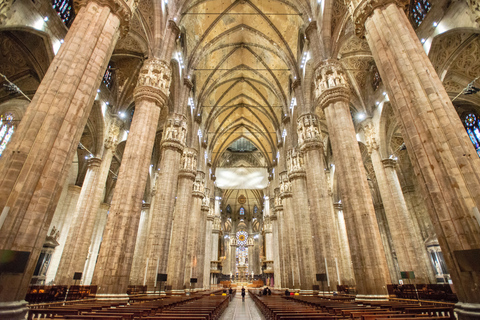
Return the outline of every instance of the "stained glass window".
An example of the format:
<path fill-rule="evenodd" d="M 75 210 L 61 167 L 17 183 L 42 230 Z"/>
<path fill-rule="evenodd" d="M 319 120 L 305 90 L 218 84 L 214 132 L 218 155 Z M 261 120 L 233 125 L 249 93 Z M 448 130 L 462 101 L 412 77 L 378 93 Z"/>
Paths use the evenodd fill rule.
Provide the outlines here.
<path fill-rule="evenodd" d="M 464 124 L 465 124 L 468 135 L 474 146 L 478 155 L 480 156 L 480 120 L 475 114 L 471 113 L 468 113 L 464 118 Z"/>
<path fill-rule="evenodd" d="M 109 64 L 103 78 L 103 82 L 109 90 L 111 88 L 113 81 L 112 82 L 113 71 L 112 66 Z"/>
<path fill-rule="evenodd" d="M 431 8 L 431 3 L 427 0 L 413 0 L 411 4 L 411 16 L 415 27 L 417 27 L 421 25 L 427 14 Z"/>
<path fill-rule="evenodd" d="M 71 0 L 53 0 L 52 3 L 53 8 L 54 8 L 59 16 L 67 27 L 71 27 L 70 26 L 75 16 L 73 5 L 73 1 Z"/>
<path fill-rule="evenodd" d="M 239 213 L 240 215 L 244 215 L 245 213 L 245 211 L 243 207 L 241 207 Z"/>
<path fill-rule="evenodd" d="M 13 115 L 9 113 L 0 116 L 0 156 L 1 156 L 12 136 L 14 132 L 15 128 L 14 123 L 13 125 L 14 118 L 13 120 Z"/>
<path fill-rule="evenodd" d="M 239 230 L 236 235 L 237 239 L 237 245 L 240 246 L 245 246 L 247 245 L 248 233 L 244 230 Z"/>
<path fill-rule="evenodd" d="M 254 206 L 253 212 L 254 210 L 254 214 L 257 214 L 258 210 L 258 208 L 256 204 Z"/>
<path fill-rule="evenodd" d="M 373 68 L 373 72 L 372 87 L 375 92 L 379 87 L 382 81 L 382 80 L 380 76 L 379 72 L 376 66 Z"/>
<path fill-rule="evenodd" d="M 229 215 L 232 211 L 231 206 L 229 205 L 227 205 L 226 210 L 226 211 Z"/>

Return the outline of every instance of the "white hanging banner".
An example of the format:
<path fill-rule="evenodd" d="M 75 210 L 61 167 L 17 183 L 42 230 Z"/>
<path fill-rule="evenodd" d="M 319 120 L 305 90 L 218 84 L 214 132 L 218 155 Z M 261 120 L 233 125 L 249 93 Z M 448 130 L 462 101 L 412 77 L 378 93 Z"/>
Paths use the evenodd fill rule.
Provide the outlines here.
<path fill-rule="evenodd" d="M 268 173 L 266 168 L 238 167 L 233 168 L 218 168 L 215 170 L 216 182 L 216 186 L 223 189 L 265 189 L 268 185 Z"/>

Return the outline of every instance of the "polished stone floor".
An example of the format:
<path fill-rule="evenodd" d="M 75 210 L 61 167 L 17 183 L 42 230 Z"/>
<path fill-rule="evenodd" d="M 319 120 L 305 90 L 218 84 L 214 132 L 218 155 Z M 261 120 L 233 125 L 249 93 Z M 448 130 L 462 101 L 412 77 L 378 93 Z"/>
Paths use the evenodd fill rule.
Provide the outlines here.
<path fill-rule="evenodd" d="M 237 293 L 233 299 L 229 304 L 228 308 L 224 312 L 220 318 L 220 320 L 229 320 L 233 319 L 238 320 L 263 320 L 265 319 L 256 306 L 252 298 L 247 294 L 243 303 L 241 295 L 239 289 Z"/>

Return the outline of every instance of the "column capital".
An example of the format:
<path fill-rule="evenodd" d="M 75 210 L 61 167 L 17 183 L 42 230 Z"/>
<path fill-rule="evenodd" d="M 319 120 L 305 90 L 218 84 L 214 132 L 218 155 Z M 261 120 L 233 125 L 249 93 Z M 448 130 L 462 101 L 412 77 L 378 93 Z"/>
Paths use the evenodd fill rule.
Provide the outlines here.
<path fill-rule="evenodd" d="M 389 167 L 394 169 L 396 167 L 397 161 L 397 160 L 389 158 L 382 160 L 382 165 L 383 163 L 384 168 L 389 168 Z"/>
<path fill-rule="evenodd" d="M 305 173 L 304 160 L 303 153 L 300 151 L 296 150 L 296 148 L 294 148 L 287 151 L 286 164 L 287 162 L 288 177 L 290 180 L 300 178 L 305 178 Z"/>
<path fill-rule="evenodd" d="M 401 7 L 404 7 L 409 4 L 410 1 L 406 0 L 358 0 L 352 1 L 353 11 L 353 19 L 355 26 L 355 32 L 358 37 L 363 37 L 365 33 L 365 23 L 367 19 L 371 16 L 375 9 L 386 6 L 390 4 L 395 4 Z"/>
<path fill-rule="evenodd" d="M 164 106 L 168 98 L 171 79 L 171 70 L 169 64 L 162 60 L 155 58 L 150 58 L 152 59 L 145 60 L 141 69 L 136 87 L 134 91 L 134 97 L 136 101 L 147 100 L 155 102 L 159 108 L 160 107 Z"/>
<path fill-rule="evenodd" d="M 273 223 L 273 221 L 277 221 L 278 218 L 276 213 L 274 212 L 270 215 L 270 219 Z"/>
<path fill-rule="evenodd" d="M 189 148 L 185 148 L 182 155 L 180 172 L 179 173 L 179 177 L 184 177 L 193 180 L 195 179 L 197 171 L 196 169 L 197 165 L 197 152 L 195 149 Z"/>
<path fill-rule="evenodd" d="M 168 117 L 165 123 L 164 132 L 161 144 L 161 148 L 167 148 L 182 152 L 185 148 L 187 133 L 187 120 L 184 114 L 171 113 Z"/>
<path fill-rule="evenodd" d="M 101 165 L 102 159 L 95 157 L 91 157 L 93 158 L 89 158 L 87 161 L 88 168 L 99 167 Z"/>
<path fill-rule="evenodd" d="M 318 149 L 323 148 L 323 143 L 320 129 L 319 124 L 319 117 L 315 114 L 311 113 L 307 113 L 300 116 L 297 120 L 297 128 L 298 142 L 301 151 L 307 151 L 313 149 Z"/>
<path fill-rule="evenodd" d="M 350 98 L 350 93 L 346 75 L 340 62 L 335 59 L 328 59 L 321 62 L 315 70 L 314 84 L 315 82 L 315 97 L 322 109 L 337 101 L 342 101 L 349 102 Z"/>
<path fill-rule="evenodd" d="M 75 9 L 75 13 L 79 11 L 81 7 L 85 7 L 89 2 L 94 2 L 101 6 L 105 6 L 110 8 L 111 12 L 119 18 L 120 22 L 120 32 L 122 37 L 128 33 L 129 29 L 130 22 L 132 14 L 132 10 L 125 0 L 74 0 L 73 3 Z"/>

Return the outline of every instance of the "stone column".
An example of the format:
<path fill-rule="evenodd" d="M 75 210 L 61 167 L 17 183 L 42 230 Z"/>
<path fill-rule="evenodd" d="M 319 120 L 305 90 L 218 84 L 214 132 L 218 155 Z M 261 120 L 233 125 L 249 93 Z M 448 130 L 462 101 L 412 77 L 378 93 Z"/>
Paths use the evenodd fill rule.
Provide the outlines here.
<path fill-rule="evenodd" d="M 73 274 L 77 272 L 83 273 L 89 250 L 91 243 L 99 208 L 103 197 L 106 182 L 117 144 L 120 127 L 123 123 L 117 118 L 113 118 L 104 146 L 103 159 L 94 158 L 88 159 L 88 168 L 86 176 L 83 183 L 82 190 L 75 211 L 76 218 L 67 238 L 66 244 L 55 280 L 56 283 L 62 285 L 72 285 L 76 282 L 73 279 Z"/>
<path fill-rule="evenodd" d="M 229 258 L 230 266 L 230 273 L 231 273 L 234 278 L 237 272 L 236 265 L 236 247 L 237 249 L 235 234 L 233 233 L 231 234 L 230 235 L 230 260 Z"/>
<path fill-rule="evenodd" d="M 306 179 L 303 154 L 295 149 L 290 149 L 287 153 L 286 163 L 287 162 L 288 177 L 292 185 L 294 210 L 292 213 L 294 217 L 295 232 L 298 256 L 297 255 L 299 269 L 300 283 L 300 287 L 302 291 L 312 291 L 312 286 L 315 280 L 315 256 L 313 251 L 312 232 L 311 218 L 308 204 L 307 193 Z"/>
<path fill-rule="evenodd" d="M 174 214 L 175 200 L 177 192 L 181 158 L 185 145 L 187 134 L 187 121 L 185 116 L 181 114 L 171 114 L 166 121 L 161 144 L 161 158 L 159 174 L 157 180 L 161 186 L 155 193 L 155 200 L 151 212 L 151 217 L 147 242 L 146 255 L 146 284 L 150 291 L 156 284 L 157 273 L 166 274 L 168 261 L 169 248 L 171 240 L 172 223 Z"/>
<path fill-rule="evenodd" d="M 284 224 L 285 242 L 285 246 L 288 246 L 289 256 L 288 263 L 286 260 L 286 270 L 289 274 L 287 280 L 288 289 L 300 289 L 300 276 L 299 261 L 300 255 L 298 252 L 299 248 L 297 247 L 296 234 L 295 217 L 292 200 L 292 187 L 291 183 L 288 179 L 287 172 L 282 172 L 280 175 L 280 196 L 283 201 Z"/>
<path fill-rule="evenodd" d="M 278 220 L 279 240 L 280 266 L 280 275 L 282 288 L 292 288 L 291 283 L 291 272 L 289 272 L 290 258 L 290 248 L 287 241 L 286 228 L 286 221 L 283 208 L 283 201 L 280 196 L 280 188 L 275 188 L 274 208 L 274 212 L 276 215 Z"/>
<path fill-rule="evenodd" d="M 356 282 L 357 293 L 357 299 L 387 299 L 386 285 L 389 281 L 389 277 L 387 265 L 374 210 L 365 170 L 358 144 L 349 106 L 349 90 L 347 86 L 346 77 L 339 62 L 335 60 L 325 60 L 316 71 L 315 78 L 315 93 L 325 114 L 337 171 L 338 182 L 340 187 L 346 225 Z"/>
<path fill-rule="evenodd" d="M 402 126 L 402 134 L 415 172 L 421 183 L 422 192 L 459 299 L 457 311 L 461 318 L 480 317 L 480 290 L 471 290 L 480 287 L 480 273 L 461 271 L 462 262 L 456 258 L 462 255 L 464 250 L 476 249 L 480 248 L 480 225 L 474 216 L 479 216 L 478 206 L 480 201 L 480 161 L 451 101 L 422 46 L 401 5 L 408 4 L 406 0 L 389 0 L 357 1 L 358 5 L 353 12 L 357 35 L 365 35 L 390 98 L 395 114 Z"/>
<path fill-rule="evenodd" d="M 376 142 L 376 137 L 374 125 L 369 121 L 364 128 L 367 147 L 369 153 L 370 153 L 384 208 L 400 271 L 414 271 L 415 275 L 415 283 L 428 283 L 430 278 L 425 263 L 429 261 L 425 247 L 417 241 L 419 238 L 415 231 L 415 227 L 408 210 L 395 169 L 396 164 L 396 160 L 392 159 L 382 159 L 380 153 L 378 144 Z"/>
<path fill-rule="evenodd" d="M 150 212 L 151 204 L 146 203 L 142 205 L 142 209 L 140 219 L 137 235 L 135 246 L 134 255 L 131 268 L 129 284 L 138 286 L 139 285 L 143 285 L 145 278 L 145 270 L 146 248 L 149 226 L 151 226 Z M 156 190 L 152 190 L 150 194 L 153 198 L 155 196 Z"/>
<path fill-rule="evenodd" d="M 171 241 L 168 258 L 167 272 L 168 276 L 167 284 L 173 287 L 171 292 L 183 293 L 185 288 L 185 280 L 184 282 L 187 241 L 187 231 L 189 227 L 189 217 L 192 210 L 192 192 L 197 170 L 197 151 L 186 147 L 183 152 L 181 163 L 181 168 L 179 173 L 177 198 L 176 202 Z"/>
<path fill-rule="evenodd" d="M 280 246 L 279 223 L 277 213 L 273 212 L 270 217 L 272 223 L 273 243 L 273 249 L 274 271 L 274 288 L 281 291 L 282 285 L 282 281 L 281 273 L 282 271 L 280 266 L 281 264 L 280 260 L 281 260 Z"/>
<path fill-rule="evenodd" d="M 310 207 L 312 226 L 312 232 L 316 266 L 316 273 L 326 273 L 328 279 L 327 284 L 330 289 L 336 290 L 336 285 L 341 282 L 337 275 L 337 261 L 339 257 L 339 245 L 335 230 L 335 218 L 332 200 L 330 195 L 324 168 L 324 156 L 323 143 L 319 126 L 319 118 L 314 114 L 308 113 L 299 117 L 297 121 L 298 142 L 301 150 L 303 151 L 305 160 L 305 170 L 307 178 L 307 191 Z"/>
<path fill-rule="evenodd" d="M 345 275 L 340 284 L 344 285 L 348 285 L 352 286 L 355 285 L 352 262 L 348 240 L 347 232 L 343 212 L 343 205 L 340 203 L 335 203 L 334 208 L 336 212 L 336 226 L 338 234 L 339 244 L 341 256 L 341 264 L 342 274 Z"/>
<path fill-rule="evenodd" d="M 265 241 L 265 259 L 268 261 L 273 261 L 274 258 L 273 253 L 273 231 L 272 224 L 270 220 L 270 219 L 269 215 L 268 217 L 264 219 L 264 223 Z"/>
<path fill-rule="evenodd" d="M 205 196 L 203 197 L 199 216 L 194 220 L 198 220 L 197 227 L 195 231 L 194 249 L 192 252 L 192 258 L 191 267 L 192 273 L 191 278 L 197 278 L 196 290 L 202 290 L 204 286 L 203 277 L 205 262 L 206 249 L 205 245 L 206 241 L 206 234 L 205 234 L 207 223 L 207 218 L 210 207 L 210 200 L 209 189 L 205 189 Z M 189 221 L 191 223 L 193 219 Z"/>
<path fill-rule="evenodd" d="M 82 285 L 90 285 L 91 283 L 96 264 L 99 251 L 102 240 L 103 232 L 106 224 L 108 212 L 110 206 L 106 203 L 102 203 L 99 207 L 96 220 L 92 238 L 91 245 L 89 249 L 88 256 L 85 267 Z"/>
<path fill-rule="evenodd" d="M 201 250 L 198 244 L 198 235 L 199 229 L 204 229 L 200 227 L 201 221 L 201 213 L 202 202 L 205 196 L 205 173 L 201 171 L 197 171 L 196 179 L 193 185 L 192 197 L 190 209 L 187 215 L 188 226 L 186 234 L 186 249 L 185 253 L 186 257 L 184 266 L 185 270 L 184 282 L 187 289 L 190 289 L 190 278 L 197 278 L 197 284 L 194 285 L 196 289 L 199 280 L 193 270 L 197 262 L 196 259 L 197 250 Z"/>
<path fill-rule="evenodd" d="M 47 272 L 46 277 L 46 283 L 53 281 L 57 272 L 65 245 L 69 232 L 71 226 L 73 221 L 75 221 L 75 215 L 74 217 L 75 209 L 76 205 L 81 192 L 81 187 L 74 185 L 69 185 L 66 197 L 62 207 L 58 207 L 55 215 L 59 214 L 61 217 L 54 223 L 52 220 L 53 227 L 60 233 L 58 240 L 59 245 L 55 249 L 52 256 Z"/>
<path fill-rule="evenodd" d="M 127 28 L 131 12 L 129 6 L 122 0 L 84 1 L 61 47 L 50 65 L 16 132 L 0 160 L 0 250 L 29 251 L 28 263 L 23 273 L 1 273 L 0 281 L 0 299 L 1 317 L 22 317 L 26 312 L 24 298 L 39 255 L 41 250 L 64 183 L 70 167 L 99 86 L 106 67 L 120 33 L 119 28 Z"/>
<path fill-rule="evenodd" d="M 134 94 L 136 107 L 125 149 L 113 197 L 102 244 L 92 283 L 98 285 L 97 298 L 110 298 L 115 297 L 121 299 L 127 298 L 126 291 L 128 287 L 142 205 L 142 201 L 147 180 L 156 131 L 161 109 L 165 105 L 170 86 L 171 70 L 166 62 L 156 59 L 149 59 L 144 62 Z"/>
<path fill-rule="evenodd" d="M 213 250 L 212 244 L 213 238 L 213 220 L 214 222 L 213 208 L 211 207 L 206 217 L 206 221 L 205 240 L 205 255 L 203 271 L 203 288 L 207 291 L 210 287 L 210 269 L 211 261 L 213 261 L 213 254 L 212 250 Z M 217 235 L 217 247 L 218 245 L 218 233 Z"/>

